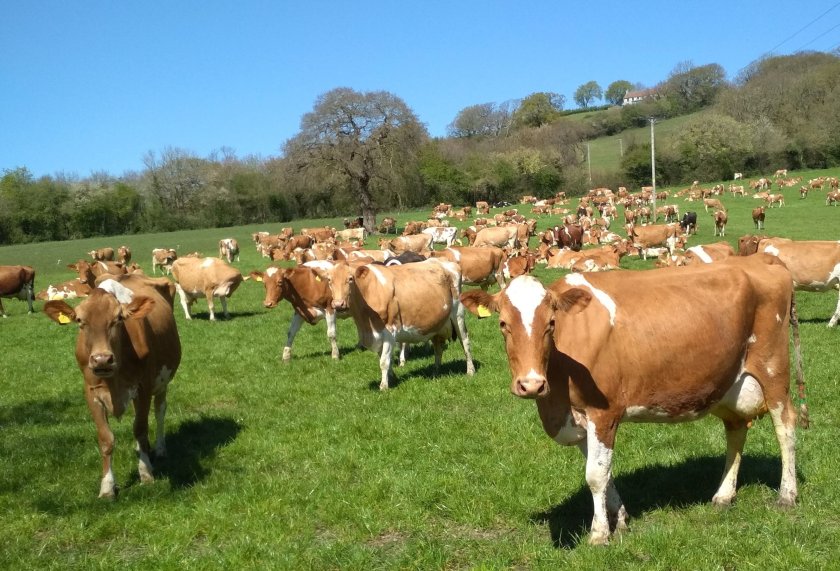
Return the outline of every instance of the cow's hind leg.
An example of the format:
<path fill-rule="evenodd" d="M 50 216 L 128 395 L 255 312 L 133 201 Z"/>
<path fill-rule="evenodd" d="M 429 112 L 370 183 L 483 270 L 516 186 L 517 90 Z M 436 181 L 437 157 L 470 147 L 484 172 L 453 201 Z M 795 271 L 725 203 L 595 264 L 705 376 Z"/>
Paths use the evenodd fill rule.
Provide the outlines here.
<path fill-rule="evenodd" d="M 828 324 L 828 327 L 833 327 L 837 324 L 840 319 L 840 294 L 838 297 L 838 302 L 835 311 Z"/>
<path fill-rule="evenodd" d="M 209 313 L 209 319 L 215 322 L 214 301 L 213 291 L 211 287 L 211 289 L 205 290 L 205 297 L 207 301 Z"/>
<path fill-rule="evenodd" d="M 386 336 L 383 340 L 380 355 L 380 362 L 381 380 L 379 386 L 380 390 L 387 390 L 389 387 L 389 378 L 391 375 L 391 363 L 393 346 L 394 342 Z"/>
<path fill-rule="evenodd" d="M 727 446 L 726 461 L 723 476 L 719 487 L 712 500 L 713 504 L 719 507 L 725 507 L 730 505 L 736 494 L 737 479 L 741 461 L 743 448 L 747 433 L 747 422 L 742 420 L 724 422 L 726 433 Z"/>
<path fill-rule="evenodd" d="M 790 507 L 794 505 L 798 494 L 797 489 L 795 462 L 795 436 L 796 414 L 788 395 L 776 406 L 770 409 L 770 414 L 781 450 L 782 470 L 778 504 L 783 507 Z"/>
<path fill-rule="evenodd" d="M 287 335 L 287 339 L 286 344 L 283 349 L 282 359 L 285 363 L 291 360 L 293 341 L 303 322 L 303 318 L 298 314 L 294 312 L 292 319 Z M 328 336 L 329 334 L 329 328 L 328 330 Z"/>
<path fill-rule="evenodd" d="M 161 458 L 166 456 L 165 432 L 164 425 L 165 418 L 167 407 L 167 392 L 164 390 L 155 395 L 154 400 L 156 426 L 155 449 L 155 453 L 156 459 Z"/>
<path fill-rule="evenodd" d="M 458 337 L 461 342 L 467 364 L 467 369 L 466 374 L 472 376 L 475 372 L 475 368 L 471 352 L 471 346 L 466 324 L 464 306 L 458 301 L 458 297 L 455 297 L 453 303 L 456 304 L 454 315 L 453 324 L 457 332 Z"/>

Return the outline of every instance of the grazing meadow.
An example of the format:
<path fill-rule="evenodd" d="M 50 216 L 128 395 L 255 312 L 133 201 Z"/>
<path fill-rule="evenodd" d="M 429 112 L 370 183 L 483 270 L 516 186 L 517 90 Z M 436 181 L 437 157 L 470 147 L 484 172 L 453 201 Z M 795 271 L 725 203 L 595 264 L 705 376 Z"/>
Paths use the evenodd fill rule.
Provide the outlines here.
<path fill-rule="evenodd" d="M 725 442 L 722 424 L 712 417 L 681 425 L 626 424 L 619 430 L 614 461 L 614 479 L 630 514 L 630 530 L 603 548 L 586 545 L 592 506 L 579 450 L 559 447 L 544 435 L 533 403 L 511 396 L 507 361 L 496 319 L 467 318 L 477 373 L 468 378 L 461 346 L 451 342 L 436 376 L 431 346 L 414 346 L 392 389 L 380 393 L 378 357 L 356 348 L 356 330 L 351 320 L 338 321 L 339 361 L 331 360 L 324 322 L 300 329 L 289 364 L 280 359 L 292 313 L 289 303 L 265 310 L 262 284 L 248 280 L 230 298 L 231 319 L 209 322 L 206 301 L 198 300 L 188 323 L 176 299 L 175 314 L 183 346 L 183 359 L 169 391 L 166 458 L 152 458 L 157 481 L 140 485 L 131 431 L 133 412 L 111 422 L 117 441 L 113 464 L 119 490 L 117 501 L 97 500 L 100 464 L 94 428 L 82 395 L 82 378 L 74 360 L 75 326 L 58 326 L 39 311 L 27 316 L 25 302 L 4 299 L 8 319 L 0 319 L 0 526 L 3 530 L 0 569 L 316 569 L 557 568 L 567 564 L 579 569 L 822 569 L 836 566 L 840 539 L 840 496 L 835 449 L 840 438 L 840 329 L 825 326 L 837 302 L 837 293 L 797 293 L 811 429 L 798 431 L 797 456 L 799 503 L 793 510 L 775 507 L 780 474 L 779 449 L 769 417 L 758 420 L 749 431 L 735 504 L 724 511 L 710 504 L 723 470 Z M 236 237 L 243 251 L 235 266 L 244 273 L 269 266 L 254 249 L 249 234 L 258 230 L 279 231 L 278 224 L 114 237 L 0 247 L 0 264 L 27 264 L 36 268 L 36 291 L 74 276 L 66 267 L 96 247 L 128 245 L 146 273 L 151 273 L 151 249 L 163 246 L 215 256 L 219 238 Z M 798 186 L 784 190 L 786 206 L 767 210 L 765 234 L 802 239 L 840 239 L 840 208 L 825 206 L 825 190 L 799 199 Z M 754 232 L 750 212 L 757 199 L 721 197 L 730 214 L 725 239 L 736 245 L 739 236 Z M 714 242 L 712 217 L 700 205 L 679 199 L 664 201 L 698 213 L 700 226 L 688 245 Z M 682 359 L 664 344 L 655 356 L 679 370 Z M 623 269 L 651 269 L 654 261 L 623 258 Z M 534 274 L 547 283 L 566 273 L 540 266 Z M 427 216 L 427 211 L 395 213 L 400 225 Z M 340 225 L 340 219 L 294 221 L 290 226 Z M 674 334 L 691 334 L 692 325 L 673 314 Z M 836 170 L 789 173 L 794 176 L 839 175 Z M 540 230 L 558 220 L 542 217 Z"/>

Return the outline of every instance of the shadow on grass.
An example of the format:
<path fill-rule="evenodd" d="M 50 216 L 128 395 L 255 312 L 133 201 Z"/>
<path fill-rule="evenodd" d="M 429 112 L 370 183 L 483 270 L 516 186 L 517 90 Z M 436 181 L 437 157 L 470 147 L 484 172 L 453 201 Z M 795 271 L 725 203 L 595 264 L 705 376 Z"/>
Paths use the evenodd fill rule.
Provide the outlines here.
<path fill-rule="evenodd" d="M 221 310 L 214 310 L 216 321 L 229 321 L 241 318 L 248 318 L 263 314 L 266 312 L 246 311 L 229 312 L 229 317 L 226 318 Z M 208 309 L 208 311 L 191 312 L 191 318 L 194 320 L 209 321 L 210 314 Z"/>
<path fill-rule="evenodd" d="M 628 523 L 632 531 L 633 520 L 650 511 L 666 507 L 679 509 L 709 503 L 717 489 L 723 472 L 724 460 L 722 456 L 705 456 L 690 459 L 673 466 L 649 466 L 615 478 L 615 485 L 625 505 L 630 519 Z M 569 549 L 586 540 L 593 515 L 592 496 L 588 486 L 584 485 L 564 502 L 546 511 L 533 514 L 530 519 L 533 523 L 548 524 L 554 546 Z M 739 489 L 746 485 L 761 485 L 777 490 L 781 472 L 781 462 L 778 457 L 764 456 L 743 456 L 739 476 Z M 581 457 L 580 469 L 582 474 L 584 469 L 583 458 Z M 798 483 L 804 482 L 801 474 L 797 474 Z"/>
<path fill-rule="evenodd" d="M 74 414 L 80 403 L 84 405 L 83 399 L 75 395 L 71 395 L 29 401 L 7 407 L 0 407 L 0 426 L 7 426 L 13 424 L 42 425 L 53 425 L 62 420 L 72 410 Z"/>
<path fill-rule="evenodd" d="M 392 362 L 391 375 L 389 379 L 389 388 L 395 388 L 405 381 L 412 377 L 420 377 L 432 381 L 439 377 L 457 376 L 466 374 L 466 360 L 463 358 L 450 361 L 444 361 L 437 370 L 433 363 L 429 365 L 407 372 L 405 367 L 401 368 L 397 366 L 398 361 L 398 357 L 395 357 Z M 379 380 L 369 382 L 369 389 L 375 391 L 379 391 Z M 480 368 L 480 364 L 477 360 L 472 359 L 477 373 Z M 411 362 L 410 356 L 407 360 L 407 365 Z"/>
<path fill-rule="evenodd" d="M 173 491 L 187 488 L 206 478 L 211 470 L 205 466 L 206 460 L 213 457 L 218 450 L 233 442 L 242 428 L 240 424 L 231 418 L 221 417 L 204 417 L 199 419 L 187 421 L 179 425 L 175 433 L 168 433 L 166 438 L 167 454 L 165 458 L 152 458 L 155 476 L 168 478 Z M 137 482 L 137 474 L 135 473 L 129 486 Z"/>

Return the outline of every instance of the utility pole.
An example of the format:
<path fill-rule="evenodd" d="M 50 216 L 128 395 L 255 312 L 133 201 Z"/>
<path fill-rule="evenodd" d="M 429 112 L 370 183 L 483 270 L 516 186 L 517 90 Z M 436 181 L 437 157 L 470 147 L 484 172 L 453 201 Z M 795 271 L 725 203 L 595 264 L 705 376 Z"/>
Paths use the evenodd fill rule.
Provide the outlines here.
<path fill-rule="evenodd" d="M 591 144 L 587 143 L 587 156 L 588 172 L 588 176 L 590 187 L 592 183 L 591 168 L 590 147 L 590 145 Z"/>
<path fill-rule="evenodd" d="M 655 117 L 651 117 L 649 118 L 651 129 L 651 165 L 652 187 L 652 197 L 653 211 L 652 213 L 654 221 L 656 220 L 656 179 L 655 172 L 656 174 L 655 165 L 655 144 L 654 125 L 656 121 Z"/>

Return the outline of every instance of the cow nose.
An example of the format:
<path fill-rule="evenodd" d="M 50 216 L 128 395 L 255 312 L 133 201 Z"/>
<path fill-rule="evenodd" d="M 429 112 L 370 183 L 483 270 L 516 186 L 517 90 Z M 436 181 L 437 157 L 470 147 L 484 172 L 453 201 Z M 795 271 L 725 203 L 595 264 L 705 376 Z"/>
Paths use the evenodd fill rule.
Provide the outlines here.
<path fill-rule="evenodd" d="M 89 365 L 91 369 L 97 369 L 105 367 L 111 367 L 114 363 L 114 357 L 113 353 L 107 352 L 109 353 L 101 353 L 91 354 L 89 360 Z"/>
<path fill-rule="evenodd" d="M 275 307 L 276 304 L 273 302 L 269 301 L 265 301 L 263 305 L 264 305 L 265 308 L 270 308 L 268 309 Z"/>
<path fill-rule="evenodd" d="M 347 304 L 346 300 L 333 300 L 332 305 L 333 309 L 340 311 L 348 309 L 347 308 Z"/>
<path fill-rule="evenodd" d="M 512 390 L 513 394 L 522 398 L 538 398 L 547 395 L 549 390 L 547 380 L 542 376 L 535 377 L 533 376 L 517 378 L 513 384 Z"/>

